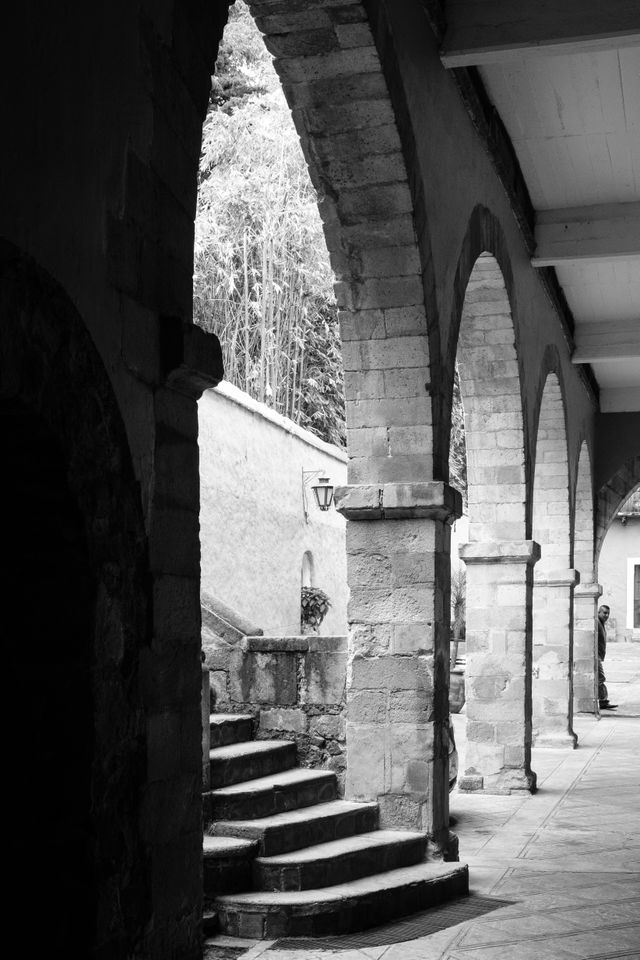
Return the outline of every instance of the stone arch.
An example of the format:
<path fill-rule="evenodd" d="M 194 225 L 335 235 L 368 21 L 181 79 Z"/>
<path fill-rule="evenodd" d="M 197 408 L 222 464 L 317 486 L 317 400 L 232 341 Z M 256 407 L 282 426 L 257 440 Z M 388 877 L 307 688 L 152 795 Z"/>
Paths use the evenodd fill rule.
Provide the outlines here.
<path fill-rule="evenodd" d="M 574 590 L 574 663 L 573 676 L 574 698 L 574 712 L 594 713 L 597 696 L 597 637 L 596 620 L 598 601 L 601 589 L 596 582 L 594 548 L 594 502 L 592 460 L 587 440 L 583 440 L 579 455 L 575 488 L 573 520 L 573 565 L 580 577 L 580 582 Z"/>
<path fill-rule="evenodd" d="M 318 192 L 320 213 L 336 282 L 348 410 L 347 425 L 350 483 L 362 483 L 374 480 L 409 481 L 433 476 L 433 459 L 431 399 L 424 385 L 431 383 L 429 337 L 436 334 L 437 322 L 428 327 L 420 257 L 413 217 L 413 202 L 394 110 L 365 5 L 357 2 L 345 7 L 323 2 L 296 14 L 274 12 L 273 5 L 257 0 L 248 3 L 272 55 L 297 127 L 312 182 Z"/>
<path fill-rule="evenodd" d="M 607 532 L 620 507 L 638 485 L 640 481 L 640 456 L 634 456 L 626 461 L 597 491 L 596 506 L 595 554 L 598 558 Z"/>
<path fill-rule="evenodd" d="M 469 276 L 460 317 L 457 355 L 460 384 L 464 410 L 469 498 L 470 541 L 501 540 L 523 540 L 526 532 L 526 484 L 521 383 L 510 300 L 502 271 L 496 257 L 485 251 L 479 254 Z"/>
<path fill-rule="evenodd" d="M 575 746 L 576 738 L 572 730 L 573 702 L 573 589 L 575 585 L 575 572 L 569 568 L 571 551 L 568 449 L 567 445 L 566 410 L 559 374 L 552 369 L 546 376 L 538 412 L 532 512 L 533 539 L 541 547 L 541 562 L 536 566 L 533 599 L 533 736 L 536 744 L 560 745 L 564 743 Z"/>
<path fill-rule="evenodd" d="M 582 584 L 594 583 L 594 518 L 593 495 L 592 464 L 589 448 L 586 440 L 581 443 L 577 470 L 574 501 L 573 546 L 573 565 L 580 573 Z"/>
<path fill-rule="evenodd" d="M 460 550 L 467 567 L 467 768 L 460 787 L 498 793 L 535 789 L 535 776 L 530 769 L 531 741 L 531 569 L 537 557 L 531 543 L 525 540 L 527 527 L 525 452 L 520 371 L 510 296 L 511 274 L 499 225 L 487 209 L 479 207 L 474 211 L 456 275 L 454 301 L 460 314 L 454 316 L 460 384 L 464 409 L 469 509 L 469 543 Z M 452 363 L 454 338 L 449 347 Z"/>
<path fill-rule="evenodd" d="M 60 600 L 46 632 L 47 655 L 36 665 L 30 656 L 30 699 L 41 697 L 53 706 L 45 728 L 31 741 L 29 722 L 13 727 L 17 748 L 34 762 L 34 750 L 52 753 L 50 764 L 68 744 L 54 736 L 67 725 L 64 704 L 39 684 L 58 683 L 55 664 L 63 664 L 73 652 L 69 682 L 81 721 L 90 722 L 91 735 L 78 735 L 78 769 L 73 776 L 79 795 L 86 789 L 90 799 L 78 795 L 77 806 L 68 810 L 69 843 L 75 851 L 88 844 L 94 871 L 82 874 L 91 913 L 74 933 L 83 956 L 100 947 L 115 958 L 135 951 L 148 916 L 129 916 L 122 904 L 150 886 L 141 836 L 125 832 L 125 825 L 141 821 L 140 771 L 145 769 L 143 712 L 138 682 L 139 659 L 149 634 L 146 607 L 146 544 L 142 513 L 123 426 L 107 373 L 80 317 L 60 286 L 10 243 L 2 242 L 0 249 L 0 395 L 4 440 L 10 432 L 13 465 L 26 453 L 29 459 L 21 468 L 30 485 L 21 502 L 21 510 L 33 496 L 33 511 L 44 518 L 46 497 L 53 506 L 51 522 L 33 546 L 34 562 L 56 553 L 78 574 L 77 565 L 85 565 L 85 584 L 78 595 L 79 621 L 66 623 L 70 604 Z M 42 852 L 31 848 L 43 810 L 33 808 L 28 796 L 41 800 L 40 791 L 23 791 L 13 828 L 20 838 L 19 858 L 27 867 Z M 20 673 L 24 655 L 17 646 L 16 685 L 7 684 L 6 694 L 20 699 L 25 685 Z M 25 634 L 20 639 L 32 644 L 37 660 L 42 637 Z M 16 717 L 32 707 L 23 702 L 13 704 Z M 63 518 L 63 529 L 53 530 L 54 518 Z M 47 575 L 35 570 L 34 585 Z M 65 911 L 52 888 L 52 901 Z M 68 767 L 61 761 L 61 778 Z"/>
<path fill-rule="evenodd" d="M 552 369 L 547 375 L 542 391 L 537 421 L 532 517 L 533 537 L 541 546 L 541 557 L 538 570 L 545 567 L 559 569 L 569 567 L 571 550 L 569 496 L 569 470 L 566 423 L 566 410 L 561 382 L 556 371 Z"/>

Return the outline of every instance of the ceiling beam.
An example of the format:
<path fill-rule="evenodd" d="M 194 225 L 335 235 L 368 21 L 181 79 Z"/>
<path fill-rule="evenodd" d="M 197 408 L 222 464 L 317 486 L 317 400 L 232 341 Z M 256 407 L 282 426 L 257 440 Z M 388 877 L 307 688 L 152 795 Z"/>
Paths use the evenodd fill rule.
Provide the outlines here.
<path fill-rule="evenodd" d="M 571 359 L 574 364 L 594 363 L 600 361 L 610 361 L 640 359 L 640 315 L 637 320 L 609 321 L 580 324 L 576 332 L 576 344 Z M 640 362 L 638 368 L 638 380 L 640 384 Z"/>
<path fill-rule="evenodd" d="M 640 411 L 640 386 L 638 387 L 606 388 L 600 390 L 600 409 L 602 413 L 623 412 L 629 412 Z"/>
<path fill-rule="evenodd" d="M 629 203 L 603 204 L 584 207 L 539 211 L 536 216 L 535 234 L 536 246 L 531 262 L 534 267 L 556 266 L 564 263 L 589 260 L 602 261 L 640 257 L 640 201 Z"/>
<path fill-rule="evenodd" d="M 448 0 L 445 9 L 447 24 L 441 51 L 442 62 L 448 69 L 512 61 L 526 55 L 570 54 L 640 44 L 640 3 L 636 0 L 558 0 L 551 2 L 531 0 Z"/>

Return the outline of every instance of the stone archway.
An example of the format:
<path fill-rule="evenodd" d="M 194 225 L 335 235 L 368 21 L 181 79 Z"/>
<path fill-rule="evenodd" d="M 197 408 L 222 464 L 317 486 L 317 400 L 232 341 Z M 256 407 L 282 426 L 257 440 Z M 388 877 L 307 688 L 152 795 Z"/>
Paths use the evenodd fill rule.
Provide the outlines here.
<path fill-rule="evenodd" d="M 574 711 L 595 713 L 597 696 L 597 635 L 596 622 L 598 599 L 602 591 L 595 579 L 594 556 L 594 524 L 592 462 L 587 442 L 583 441 L 580 450 L 575 489 L 574 508 L 573 565 L 580 576 L 580 582 L 574 590 Z"/>
<path fill-rule="evenodd" d="M 539 556 L 537 545 L 526 539 L 526 483 L 521 386 L 514 325 L 508 288 L 510 274 L 498 224 L 485 209 L 474 211 L 455 286 L 459 310 L 458 365 L 465 420 L 469 506 L 469 542 L 459 552 L 467 567 L 467 666 L 466 670 L 467 738 L 466 771 L 460 782 L 461 789 L 501 793 L 535 789 L 535 777 L 530 768 L 531 734 L 531 598 L 533 565 Z"/>
<path fill-rule="evenodd" d="M 32 921 L 36 864 L 43 855 L 42 834 L 53 820 L 51 843 L 61 860 L 42 906 L 52 944 L 80 956 L 102 951 L 114 957 L 126 957 L 139 950 L 141 931 L 149 921 L 143 905 L 150 896 L 144 844 L 135 827 L 142 813 L 141 775 L 145 768 L 145 731 L 138 680 L 141 652 L 148 640 L 146 601 L 146 539 L 124 429 L 105 369 L 83 323 L 62 289 L 14 246 L 2 242 L 0 253 L 0 422 L 7 461 L 3 465 L 3 482 L 12 494 L 2 502 L 12 550 L 9 612 L 15 616 L 5 692 L 19 721 L 10 732 L 17 769 L 28 768 L 29 776 L 15 781 L 17 804 L 11 832 L 17 840 L 16 877 L 27 877 L 26 901 L 17 904 L 16 915 L 24 920 L 21 937 Z M 128 895 L 138 900 L 136 917 L 125 908 Z"/>
<path fill-rule="evenodd" d="M 550 372 L 544 385 L 538 419 L 532 513 L 533 538 L 541 546 L 541 559 L 535 570 L 533 601 L 533 739 L 536 745 L 575 746 L 577 739 L 572 729 L 573 703 L 573 592 L 577 579 L 575 571 L 570 566 L 570 526 L 568 457 L 564 401 L 560 382 L 555 372 Z"/>

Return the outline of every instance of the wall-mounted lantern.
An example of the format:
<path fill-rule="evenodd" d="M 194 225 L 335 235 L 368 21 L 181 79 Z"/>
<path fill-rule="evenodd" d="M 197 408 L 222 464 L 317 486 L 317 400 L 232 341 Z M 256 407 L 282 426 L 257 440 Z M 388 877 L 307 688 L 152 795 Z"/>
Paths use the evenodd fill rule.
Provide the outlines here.
<path fill-rule="evenodd" d="M 323 471 L 308 471 L 302 470 L 302 477 L 303 507 L 306 522 L 309 523 L 309 516 L 307 494 L 307 486 L 312 484 L 313 479 L 318 481 L 311 486 L 317 506 L 320 510 L 324 512 L 329 510 L 333 501 L 334 488 L 328 477 L 322 475 Z"/>

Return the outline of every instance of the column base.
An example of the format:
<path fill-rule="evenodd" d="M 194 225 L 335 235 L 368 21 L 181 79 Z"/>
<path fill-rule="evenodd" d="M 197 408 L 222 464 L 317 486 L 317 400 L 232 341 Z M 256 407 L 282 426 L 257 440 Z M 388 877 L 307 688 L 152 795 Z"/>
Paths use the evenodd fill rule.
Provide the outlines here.
<path fill-rule="evenodd" d="M 486 776 L 475 774 L 466 774 L 458 779 L 458 789 L 462 792 L 468 793 L 472 792 L 493 795 L 510 795 L 524 792 L 535 793 L 537 789 L 537 776 L 533 771 L 527 772 L 519 770 L 506 770 L 494 775 Z"/>
<path fill-rule="evenodd" d="M 576 733 L 566 731 L 562 733 L 542 733 L 534 737 L 533 742 L 533 746 L 537 748 L 559 748 L 576 749 L 578 745 L 578 738 Z"/>

